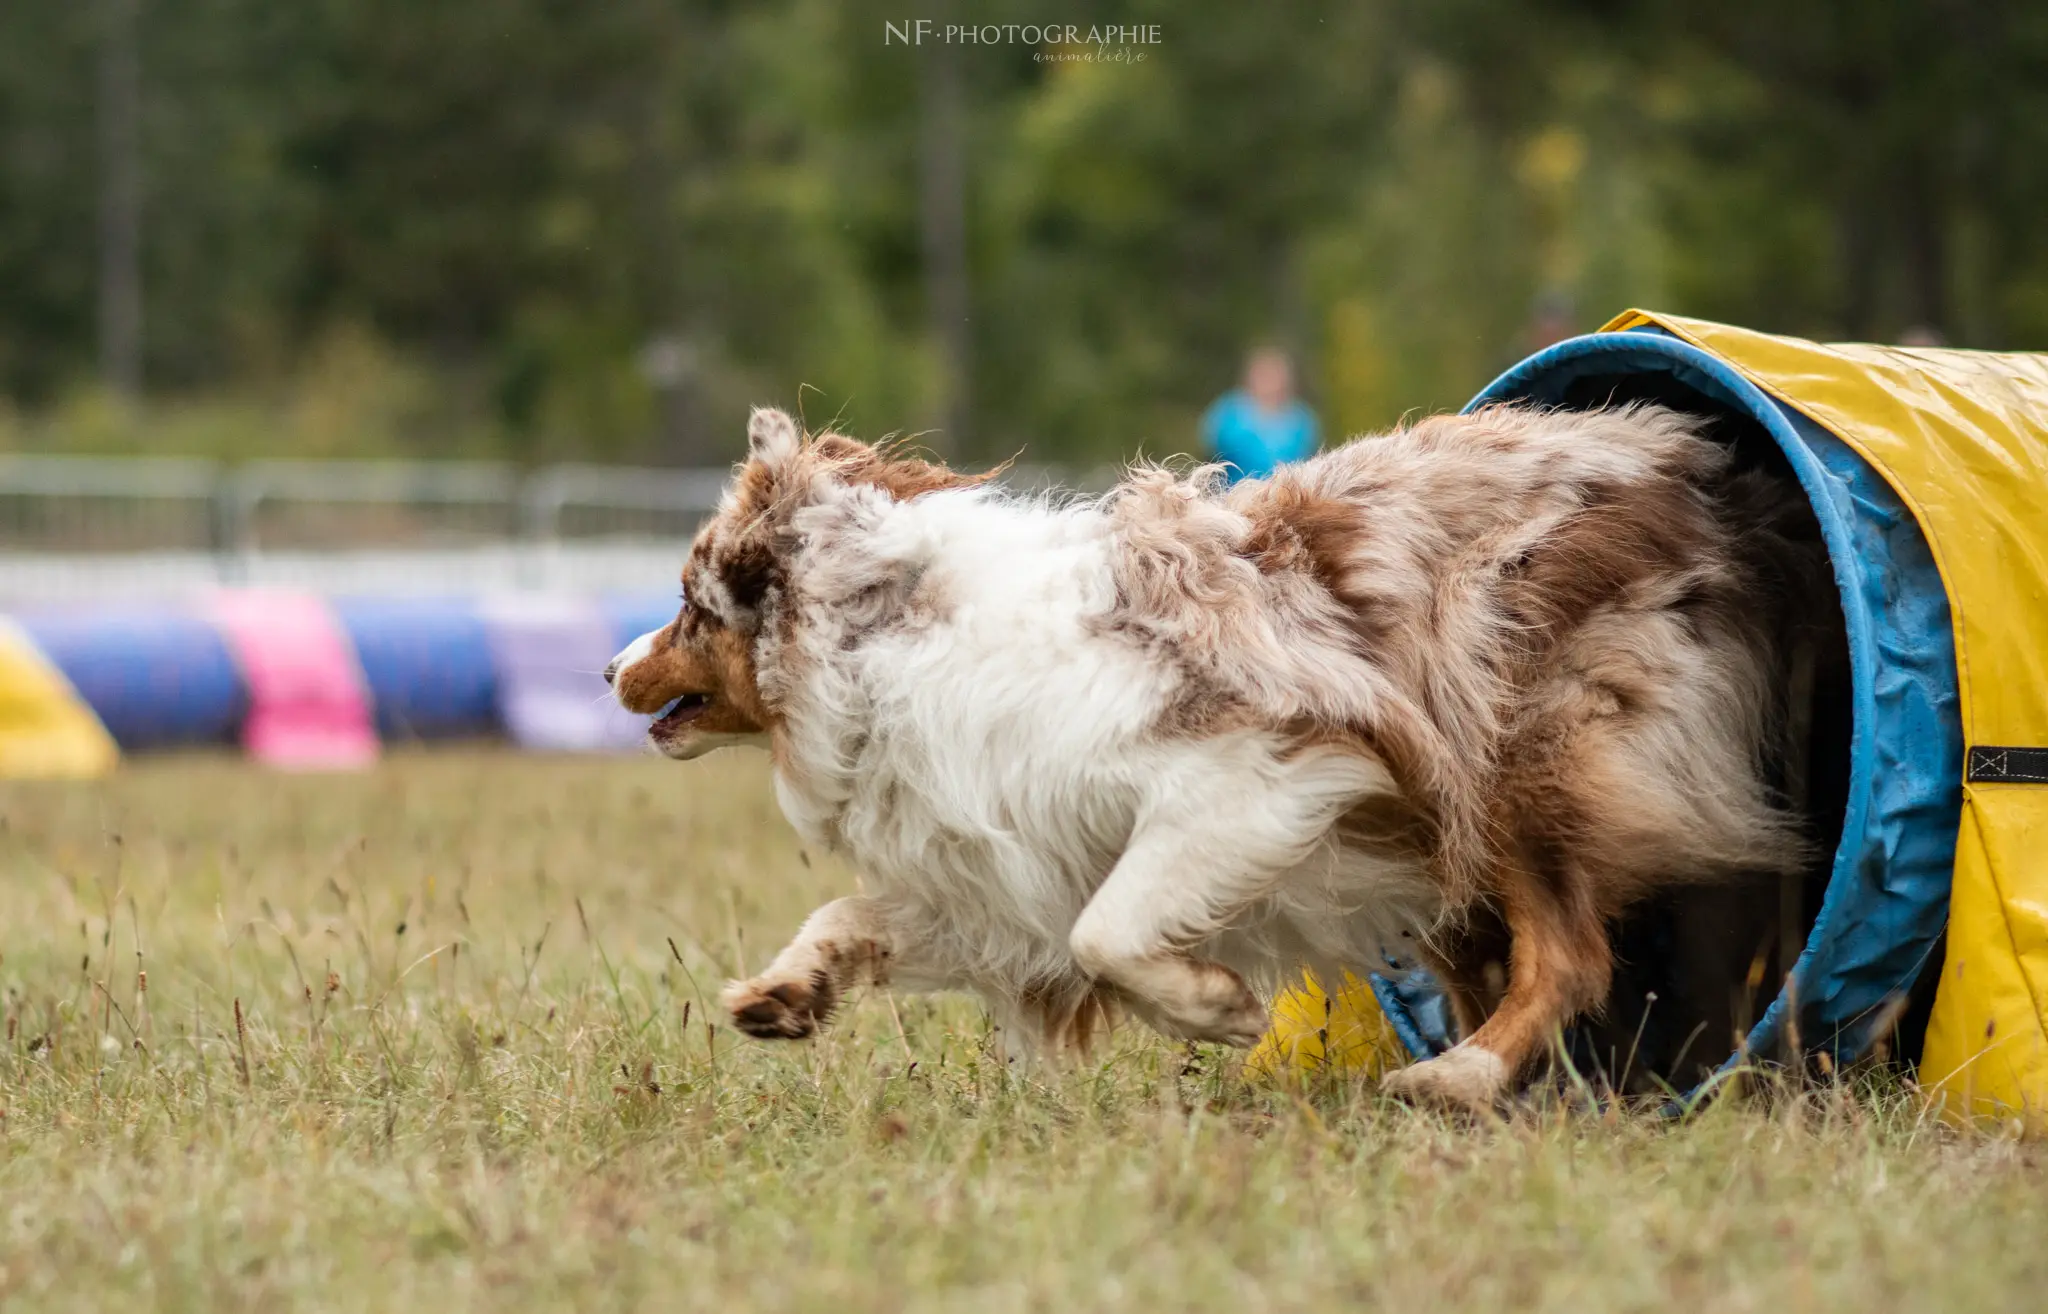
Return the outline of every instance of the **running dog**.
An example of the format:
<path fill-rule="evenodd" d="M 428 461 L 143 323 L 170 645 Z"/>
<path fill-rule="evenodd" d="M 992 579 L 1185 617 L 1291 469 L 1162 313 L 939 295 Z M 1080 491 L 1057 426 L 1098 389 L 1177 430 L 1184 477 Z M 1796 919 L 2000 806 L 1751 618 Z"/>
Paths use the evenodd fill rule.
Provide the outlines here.
<path fill-rule="evenodd" d="M 867 889 L 819 908 L 761 975 L 729 985 L 722 1000 L 736 1026 L 757 1037 L 808 1037 L 861 982 L 978 992 L 1006 1028 L 1051 1051 L 1080 1047 L 1126 1013 L 1172 1036 L 1248 1047 L 1268 1028 L 1261 995 L 1304 966 L 1331 980 L 1404 962 L 1430 966 L 1448 986 L 1463 1039 L 1387 1083 L 1411 1100 L 1484 1108 L 1508 1094 L 1565 1021 L 1603 1005 L 1613 964 L 1607 924 L 1636 900 L 1676 884 L 1798 869 L 1805 855 L 1799 822 L 1769 785 L 1790 633 L 1825 557 L 1797 491 L 1745 472 L 1686 415 L 1641 405 L 1577 412 L 1498 407 L 1364 437 L 1265 478 L 1226 486 L 1218 469 L 1136 468 L 1106 496 L 1065 501 L 1030 496 L 833 433 L 807 436 L 781 411 L 753 412 L 746 460 L 687 557 L 680 615 L 620 653 L 606 673 L 625 708 L 656 717 L 651 743 L 679 760 L 738 743 L 770 751 L 781 808 L 805 839 L 850 855 Z"/>

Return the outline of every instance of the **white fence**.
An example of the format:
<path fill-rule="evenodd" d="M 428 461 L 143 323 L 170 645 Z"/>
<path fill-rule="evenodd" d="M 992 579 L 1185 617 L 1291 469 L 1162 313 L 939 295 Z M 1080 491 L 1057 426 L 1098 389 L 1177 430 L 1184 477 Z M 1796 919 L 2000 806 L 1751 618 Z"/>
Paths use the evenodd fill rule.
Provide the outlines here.
<path fill-rule="evenodd" d="M 291 585 L 335 592 L 421 592 L 662 588 L 677 572 L 683 546 L 702 517 L 714 507 L 727 473 L 567 465 L 526 472 L 492 463 L 260 461 L 237 466 L 177 458 L 97 458 L 0 456 L 0 601 L 55 601 L 78 597 L 189 592 L 223 584 Z"/>
<path fill-rule="evenodd" d="M 697 524 L 715 507 L 729 472 L 561 464 L 527 471 L 496 463 L 272 460 L 231 466 L 198 459 L 0 455 L 0 604 L 190 592 L 223 585 L 277 585 L 345 593 L 649 590 L 670 586 Z M 1043 488 L 1064 483 L 1059 470 L 1035 466 L 1005 476 L 1020 487 Z"/>

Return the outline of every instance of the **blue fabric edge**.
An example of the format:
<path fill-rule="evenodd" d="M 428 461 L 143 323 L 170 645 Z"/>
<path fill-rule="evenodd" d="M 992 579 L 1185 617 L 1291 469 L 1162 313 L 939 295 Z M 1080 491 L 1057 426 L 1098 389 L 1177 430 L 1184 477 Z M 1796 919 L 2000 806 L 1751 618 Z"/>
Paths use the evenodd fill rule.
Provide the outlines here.
<path fill-rule="evenodd" d="M 1421 1059 L 1435 1056 L 1448 1047 L 1448 1038 L 1441 1033 L 1441 1028 L 1426 1029 L 1411 1007 L 1410 996 L 1419 990 L 1434 990 L 1433 983 L 1423 984 L 1424 973 L 1398 980 L 1382 973 L 1369 973 L 1366 979 L 1389 1025 L 1411 1057 Z M 1436 1001 L 1440 1010 L 1446 1002 L 1438 992 Z"/>

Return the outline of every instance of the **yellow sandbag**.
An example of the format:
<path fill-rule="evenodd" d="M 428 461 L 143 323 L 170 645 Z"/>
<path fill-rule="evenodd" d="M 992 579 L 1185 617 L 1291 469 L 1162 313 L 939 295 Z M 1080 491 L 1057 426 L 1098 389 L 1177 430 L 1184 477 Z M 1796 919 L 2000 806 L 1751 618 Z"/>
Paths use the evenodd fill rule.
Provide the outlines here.
<path fill-rule="evenodd" d="M 2005 769 L 2001 749 L 2048 749 L 2048 355 L 1817 344 L 1650 312 L 1629 311 L 1605 327 L 1612 332 L 1652 323 L 1721 358 L 1764 390 L 1836 434 L 1882 474 L 1916 515 L 1943 578 L 1953 616 L 1963 737 L 1968 761 L 1952 891 L 1947 953 L 1919 1077 L 1950 1115 L 2015 1114 L 2048 1129 L 2048 777 Z"/>
<path fill-rule="evenodd" d="M 1325 1073 L 1378 1077 L 1408 1062 L 1406 1053 L 1368 984 L 1347 973 L 1343 986 L 1332 998 L 1312 974 L 1304 973 L 1303 984 L 1282 994 L 1275 1002 L 1271 1029 L 1246 1061 L 1246 1074 L 1271 1079 L 1287 1074 L 1304 1076 Z"/>
<path fill-rule="evenodd" d="M 0 778 L 86 778 L 107 774 L 119 760 L 117 747 L 91 709 L 80 699 L 64 677 L 13 622 L 0 617 Z"/>

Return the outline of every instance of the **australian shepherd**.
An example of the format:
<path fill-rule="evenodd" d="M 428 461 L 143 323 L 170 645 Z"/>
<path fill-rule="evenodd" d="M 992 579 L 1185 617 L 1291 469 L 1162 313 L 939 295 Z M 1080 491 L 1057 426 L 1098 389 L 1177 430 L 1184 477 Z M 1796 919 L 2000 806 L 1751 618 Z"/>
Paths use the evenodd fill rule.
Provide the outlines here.
<path fill-rule="evenodd" d="M 1576 412 L 1503 407 L 1425 420 L 1228 487 L 1217 469 L 1136 468 L 1108 494 L 1082 501 L 1032 497 L 832 433 L 807 436 L 781 411 L 753 412 L 746 460 L 686 560 L 680 615 L 620 653 L 606 673 L 626 709 L 653 715 L 652 744 L 678 760 L 739 743 L 768 749 L 781 808 L 804 838 L 850 856 L 866 888 L 817 909 L 766 970 L 724 992 L 732 1023 L 755 1037 L 804 1038 L 861 982 L 978 992 L 1008 1030 L 1050 1050 L 1079 1047 L 1124 1013 L 1175 1037 L 1251 1046 L 1269 1025 L 1263 995 L 1303 966 L 1329 980 L 1399 964 L 1431 967 L 1448 987 L 1462 1038 L 1447 1053 L 1398 1072 L 1388 1085 L 1414 1100 L 1483 1107 L 1504 1096 L 1567 1020 L 1604 1004 L 1612 971 L 1608 924 L 1637 899 L 1675 885 L 1800 867 L 1801 826 L 1770 785 L 1789 630 L 1824 558 L 1799 497 L 1766 475 L 1740 472 L 1694 418 L 1641 405 Z"/>

